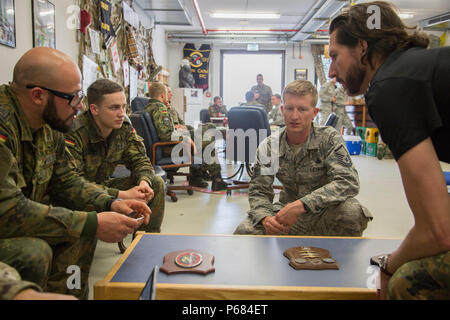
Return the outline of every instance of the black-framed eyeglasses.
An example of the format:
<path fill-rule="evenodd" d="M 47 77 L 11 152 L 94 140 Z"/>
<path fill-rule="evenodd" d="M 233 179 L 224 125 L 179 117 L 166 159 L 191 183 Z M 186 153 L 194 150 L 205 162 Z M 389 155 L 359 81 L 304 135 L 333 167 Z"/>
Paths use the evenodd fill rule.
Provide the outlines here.
<path fill-rule="evenodd" d="M 27 89 L 31 89 L 35 87 L 37 87 L 50 92 L 56 96 L 64 99 L 68 100 L 68 104 L 70 107 L 74 107 L 78 106 L 83 99 L 84 98 L 84 94 L 82 90 L 80 90 L 74 94 L 69 94 L 58 91 L 41 86 L 35 85 L 27 85 L 26 87 Z"/>

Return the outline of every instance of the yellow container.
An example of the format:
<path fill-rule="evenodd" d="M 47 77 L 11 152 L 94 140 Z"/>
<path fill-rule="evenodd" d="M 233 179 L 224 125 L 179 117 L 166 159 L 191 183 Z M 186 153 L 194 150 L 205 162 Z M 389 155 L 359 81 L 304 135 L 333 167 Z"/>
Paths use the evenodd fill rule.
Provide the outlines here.
<path fill-rule="evenodd" d="M 369 143 L 377 143 L 378 141 L 379 134 L 379 130 L 376 128 L 366 128 L 365 137 L 365 141 Z"/>

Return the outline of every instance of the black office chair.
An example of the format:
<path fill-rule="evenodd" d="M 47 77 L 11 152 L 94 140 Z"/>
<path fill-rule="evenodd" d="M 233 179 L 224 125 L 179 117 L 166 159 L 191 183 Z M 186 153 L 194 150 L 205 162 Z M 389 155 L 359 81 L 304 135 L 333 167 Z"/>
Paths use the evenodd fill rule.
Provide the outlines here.
<path fill-rule="evenodd" d="M 210 118 L 208 109 L 201 109 L 200 112 L 200 121 L 203 123 L 210 122 Z"/>
<path fill-rule="evenodd" d="M 266 111 L 264 107 L 254 106 L 240 106 L 231 108 L 228 114 L 228 123 L 226 157 L 234 162 L 240 162 L 239 169 L 231 176 L 226 179 L 231 179 L 238 176 L 237 180 L 233 180 L 233 186 L 229 186 L 227 190 L 227 194 L 231 194 L 231 190 L 238 189 L 248 188 L 250 182 L 240 180 L 245 170 L 250 178 L 254 176 L 254 167 L 256 151 L 258 146 L 266 137 L 270 136 L 271 132 L 267 117 Z M 264 131 L 260 132 L 261 128 Z"/>
<path fill-rule="evenodd" d="M 173 176 L 177 175 L 182 176 L 190 176 L 186 173 L 178 173 L 175 171 L 182 167 L 189 167 L 192 162 L 192 158 L 179 159 L 184 163 L 177 164 L 173 162 L 171 157 L 163 157 L 161 146 L 174 145 L 180 143 L 180 141 L 176 141 L 160 142 L 156 129 L 149 114 L 144 111 L 139 111 L 131 114 L 130 119 L 137 133 L 144 139 L 144 143 L 147 151 L 147 154 L 150 159 L 153 166 L 159 166 L 167 172 L 167 177 L 172 185 L 173 181 Z M 172 191 L 177 190 L 187 190 L 189 195 L 193 195 L 193 187 L 189 186 L 168 186 L 166 192 L 171 198 L 173 202 L 177 201 L 176 194 Z"/>
<path fill-rule="evenodd" d="M 142 111 L 145 106 L 149 103 L 150 98 L 144 97 L 135 97 L 131 103 L 131 107 L 132 113 L 140 111 Z"/>
<path fill-rule="evenodd" d="M 336 128 L 337 123 L 339 118 L 333 111 L 332 113 L 330 113 L 324 125 L 326 126 L 330 126 L 334 128 Z"/>

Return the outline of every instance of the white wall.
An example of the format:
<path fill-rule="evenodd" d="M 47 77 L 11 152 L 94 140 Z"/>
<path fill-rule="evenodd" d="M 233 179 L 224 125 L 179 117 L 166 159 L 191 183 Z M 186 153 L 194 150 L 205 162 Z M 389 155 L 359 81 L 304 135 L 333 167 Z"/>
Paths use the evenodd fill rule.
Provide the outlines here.
<path fill-rule="evenodd" d="M 310 45 L 307 44 L 302 46 L 302 59 L 298 58 L 299 53 L 298 48 L 298 44 L 295 48 L 295 55 L 293 58 L 292 49 L 292 45 L 279 44 L 281 45 L 260 45 L 260 50 L 286 50 L 285 59 L 285 85 L 294 80 L 294 70 L 297 68 L 304 68 L 308 69 L 308 80 L 314 83 L 314 64 L 311 52 Z M 220 70 L 220 50 L 228 49 L 231 50 L 246 50 L 246 44 L 236 44 L 232 45 L 212 44 L 212 51 L 209 68 L 209 90 L 211 93 L 211 98 L 204 98 L 204 107 L 207 108 L 213 97 L 220 94 L 220 83 L 221 79 Z M 178 72 L 180 68 L 180 64 L 183 54 L 184 43 L 167 43 L 168 53 L 168 63 L 171 74 L 169 78 L 169 85 L 174 88 L 178 88 Z M 201 43 L 195 43 L 196 47 L 200 47 Z"/>
<path fill-rule="evenodd" d="M 0 84 L 6 83 L 12 80 L 13 68 L 20 57 L 27 51 L 33 47 L 32 24 L 32 16 L 31 1 L 27 0 L 15 0 L 15 7 L 16 35 L 16 48 L 11 48 L 6 46 L 0 45 L 0 55 L 1 59 L 0 66 Z M 56 49 L 61 50 L 77 62 L 79 53 L 79 43 L 76 41 L 77 33 L 76 29 L 69 27 L 73 12 L 67 12 L 70 6 L 78 4 L 77 0 L 56 0 L 51 2 L 55 4 L 56 28 Z M 161 65 L 167 68 L 168 64 L 167 49 L 167 45 L 165 39 L 165 32 L 162 27 L 157 26 L 153 32 L 153 51 L 156 63 Z M 152 27 L 152 21 L 143 11 L 136 8 L 138 14 L 142 23 L 146 27 Z"/>
<path fill-rule="evenodd" d="M 31 1 L 17 0 L 15 2 L 16 43 L 16 48 L 12 48 L 0 45 L 1 68 L 0 77 L 0 84 L 6 83 L 12 80 L 13 68 L 19 58 L 27 51 L 33 47 L 32 24 L 32 16 Z M 56 28 L 56 48 L 64 52 L 77 61 L 78 55 L 78 43 L 76 43 L 76 31 L 67 29 L 67 22 L 70 16 L 66 11 L 69 6 L 75 4 L 78 0 L 60 0 L 51 2 L 55 4 Z"/>

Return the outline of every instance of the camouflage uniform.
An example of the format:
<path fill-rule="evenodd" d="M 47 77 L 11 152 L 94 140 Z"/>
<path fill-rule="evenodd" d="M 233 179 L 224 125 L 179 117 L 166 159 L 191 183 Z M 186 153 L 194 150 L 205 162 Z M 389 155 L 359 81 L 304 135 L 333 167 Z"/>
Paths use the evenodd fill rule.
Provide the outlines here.
<path fill-rule="evenodd" d="M 259 101 L 254 100 L 252 101 L 241 104 L 241 106 L 257 106 L 265 108 L 266 107 L 258 102 Z"/>
<path fill-rule="evenodd" d="M 176 124 L 172 115 L 172 113 L 161 101 L 154 99 L 150 99 L 149 103 L 142 110 L 148 112 L 152 119 L 160 141 L 172 141 L 171 139 L 172 133 L 176 130 L 175 127 Z M 203 163 L 200 165 L 196 164 L 190 165 L 190 172 L 192 176 L 201 177 L 209 176 L 210 179 L 218 179 L 221 175 L 221 169 L 220 164 L 217 162 L 210 164 Z M 211 141 L 207 141 L 202 139 L 204 132 L 209 129 L 215 129 L 215 126 L 211 124 L 203 124 L 200 130 L 194 130 L 192 127 L 188 128 L 190 136 L 193 140 L 202 141 L 202 145 L 203 149 L 211 143 Z M 162 148 L 163 156 L 170 157 L 173 146 L 164 146 Z M 194 135 L 198 135 L 199 139 L 194 139 Z M 176 120 L 181 124 L 179 116 Z M 215 158 L 215 153 L 213 155 Z"/>
<path fill-rule="evenodd" d="M 0 185 L 0 260 L 21 271 L 20 267 L 30 264 L 30 254 L 14 255 L 10 253 L 14 251 L 21 253 L 26 249 L 36 255 L 43 253 L 43 257 L 35 258 L 46 262 L 49 249 L 42 246 L 42 241 L 34 241 L 40 249 L 34 252 L 15 238 L 31 237 L 43 240 L 52 248 L 51 267 L 47 284 L 41 285 L 44 290 L 58 293 L 71 294 L 81 298 L 88 298 L 88 275 L 96 245 L 97 216 L 95 211 L 89 212 L 77 211 L 92 205 L 99 212 L 108 210 L 109 201 L 114 198 L 101 189 L 83 179 L 70 169 L 66 154 L 64 139 L 63 135 L 46 125 L 36 130 L 31 129 L 16 96 L 6 84 L 0 87 L 0 141 L 2 157 L 10 160 L 2 164 L 3 178 Z M 81 289 L 68 290 L 66 283 L 68 275 L 65 270 L 71 265 L 78 265 L 81 270 Z M 32 279 L 21 273 L 23 280 L 32 281 L 41 277 L 41 273 Z M 65 207 L 49 206 L 50 201 L 64 204 Z"/>
<path fill-rule="evenodd" d="M 348 134 L 352 132 L 354 128 L 352 123 L 346 111 L 345 107 L 345 103 L 347 99 L 347 96 L 345 92 L 344 88 L 340 87 L 335 90 L 336 98 L 335 108 L 335 112 L 338 117 L 338 119 L 336 127 L 339 133 L 342 126 L 346 128 Z"/>
<path fill-rule="evenodd" d="M 150 200 L 148 204 L 152 212 L 149 225 L 142 224 L 140 229 L 149 232 L 160 232 L 160 228 L 163 218 L 165 201 L 164 182 L 161 177 L 155 176 L 153 168 L 147 156 L 143 140 L 135 131 L 129 119 L 125 118 L 121 129 L 114 129 L 108 137 L 104 139 L 89 110 L 81 114 L 74 122 L 74 130 L 66 135 L 66 145 L 68 149 L 68 154 L 72 168 L 87 180 L 96 184 L 107 191 L 111 196 L 118 197 L 119 190 L 127 190 L 138 185 L 143 180 L 147 181 L 154 191 L 154 198 Z M 111 178 L 114 171 L 118 164 L 124 164 L 131 171 L 131 175 L 127 177 Z"/>
<path fill-rule="evenodd" d="M 268 86 L 264 84 L 260 85 L 256 85 L 251 88 L 252 91 L 258 90 L 260 95 L 258 99 L 257 100 L 258 104 L 262 104 L 266 108 L 266 112 L 269 113 L 270 112 L 272 108 L 271 100 L 272 94 L 273 96 L 271 87 Z"/>
<path fill-rule="evenodd" d="M 285 122 L 283 114 L 281 110 L 281 103 L 280 105 L 274 106 L 272 110 L 270 112 L 267 119 L 272 120 L 271 124 L 280 126 L 284 126 L 285 124 Z"/>
<path fill-rule="evenodd" d="M 227 109 L 225 105 L 222 105 L 220 108 L 218 105 L 214 104 L 210 106 L 209 105 L 208 112 L 210 117 L 219 117 L 219 113 L 223 114 L 222 115 L 222 116 L 226 116 L 228 113 Z"/>
<path fill-rule="evenodd" d="M 387 294 L 389 299 L 446 299 L 450 299 L 450 251 L 438 255 L 411 261 L 406 263 L 396 270 L 396 271 L 389 281 Z"/>
<path fill-rule="evenodd" d="M 359 179 L 343 140 L 333 128 L 313 125 L 306 142 L 295 152 L 288 144 L 286 138 L 286 129 L 282 128 L 274 134 L 264 140 L 258 147 L 255 174 L 250 183 L 249 192 L 249 199 L 250 209 L 247 217 L 236 229 L 235 234 L 264 234 L 264 228 L 260 222 L 264 217 L 276 215 L 278 211 L 288 204 L 297 200 L 302 200 L 307 213 L 302 214 L 289 231 L 289 235 L 320 236 L 361 236 L 372 217 L 368 210 L 352 197 L 357 196 L 359 189 Z M 272 168 L 268 165 L 264 166 L 261 161 L 261 156 L 266 148 L 268 156 L 279 158 L 279 168 Z M 283 189 L 280 194 L 279 201 L 273 204 L 274 195 L 273 184 L 275 176 L 282 183 Z M 271 149 L 271 145 L 276 143 L 278 138 L 280 151 Z"/>
<path fill-rule="evenodd" d="M 0 300 L 10 300 L 14 298 L 17 294 L 24 290 L 29 289 L 33 289 L 37 291 L 42 292 L 42 288 L 32 282 L 22 280 L 20 274 L 15 269 L 4 263 L 0 261 Z"/>
<path fill-rule="evenodd" d="M 329 115 L 332 111 L 336 112 L 335 103 L 334 105 L 331 98 L 336 97 L 336 93 L 337 87 L 330 81 L 323 85 L 320 90 L 319 94 L 320 102 L 320 112 L 319 110 L 320 116 L 320 125 L 324 125 Z"/>

